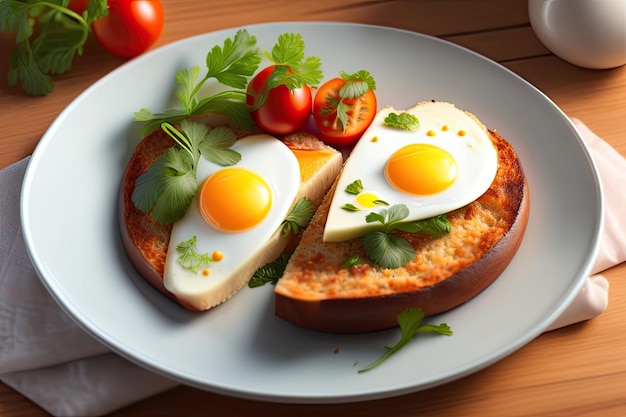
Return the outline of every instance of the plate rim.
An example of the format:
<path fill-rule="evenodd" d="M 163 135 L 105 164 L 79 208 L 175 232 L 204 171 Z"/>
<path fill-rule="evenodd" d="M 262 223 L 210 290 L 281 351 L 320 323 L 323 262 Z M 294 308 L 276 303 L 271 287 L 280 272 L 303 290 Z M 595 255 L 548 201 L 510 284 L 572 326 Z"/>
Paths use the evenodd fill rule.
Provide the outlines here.
<path fill-rule="evenodd" d="M 429 384 L 417 387 L 413 386 L 379 389 L 375 393 L 371 392 L 349 396 L 297 397 L 260 394 L 254 392 L 207 385 L 174 372 L 157 367 L 114 345 L 93 328 L 91 321 L 77 315 L 63 290 L 54 279 L 46 276 L 45 268 L 35 252 L 28 210 L 29 198 L 29 184 L 33 181 L 40 159 L 44 157 L 46 148 L 50 142 L 57 124 L 62 123 L 67 113 L 104 82 L 122 72 L 137 60 L 131 60 L 121 65 L 95 82 L 70 102 L 54 120 L 35 147 L 25 172 L 20 199 L 20 219 L 27 251 L 40 280 L 57 303 L 82 329 L 116 353 L 141 367 L 197 388 L 230 396 L 266 401 L 278 401 L 290 403 L 334 403 L 359 401 L 386 398 L 419 391 L 441 385 L 477 372 L 499 361 L 527 344 L 543 332 L 550 323 L 536 323 L 534 329 L 515 343 L 511 343 L 488 360 L 476 365 L 468 364 L 467 369 L 448 375 L 444 375 Z M 601 231 L 604 221 L 604 193 L 597 166 L 588 146 L 571 120 L 548 96 L 522 77 L 506 67 L 472 50 L 438 37 L 405 29 L 364 23 L 321 21 L 308 21 L 302 22 L 286 21 L 284 22 L 266 22 L 226 28 L 195 35 L 177 40 L 150 51 L 144 56 L 150 56 L 168 48 L 175 48 L 178 44 L 209 35 L 232 33 L 239 29 L 249 29 L 298 24 L 307 26 L 326 25 L 336 27 L 359 27 L 396 32 L 427 38 L 431 41 L 443 43 L 487 61 L 505 71 L 540 95 L 554 110 L 576 138 L 591 168 L 598 197 L 595 203 L 598 214 L 590 250 L 584 263 L 585 267 L 580 273 L 580 277 L 564 302 L 558 305 L 546 321 L 553 322 L 568 307 L 584 284 L 585 276 L 589 275 L 600 246 Z"/>

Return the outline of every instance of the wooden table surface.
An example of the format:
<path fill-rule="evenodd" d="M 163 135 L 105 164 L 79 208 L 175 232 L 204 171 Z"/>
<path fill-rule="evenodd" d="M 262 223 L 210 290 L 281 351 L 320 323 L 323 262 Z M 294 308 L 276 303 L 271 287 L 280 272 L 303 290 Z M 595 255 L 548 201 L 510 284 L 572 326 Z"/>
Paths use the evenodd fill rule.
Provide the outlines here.
<path fill-rule="evenodd" d="M 258 402 L 228 397 L 181 386 L 117 411 L 114 416 L 213 415 L 388 416 L 426 415 L 431 416 L 626 416 L 626 264 L 604 272 L 611 285 L 609 309 L 596 319 L 544 334 L 511 355 L 486 369 L 457 381 L 424 391 L 389 399 L 343 405 L 294 405 Z M 608 70 L 587 70 L 568 64 L 546 50 L 535 36 L 529 24 L 526 0 L 422 0 L 416 1 L 296 0 L 213 0 L 206 2 L 187 0 L 163 0 L 166 19 L 164 31 L 156 47 L 190 36 L 224 28 L 271 21 L 348 21 L 396 27 L 437 36 L 474 50 L 504 65 L 540 89 L 569 115 L 580 119 L 621 153 L 626 156 L 626 139 L 624 120 L 626 113 L 626 67 Z M 105 54 L 93 40 L 88 42 L 84 55 L 76 59 L 70 73 L 55 77 L 55 92 L 44 98 L 28 98 L 18 88 L 7 88 L 8 57 L 14 41 L 8 34 L 0 35 L 0 169 L 30 154 L 47 127 L 68 104 L 91 84 L 124 62 Z M 0 383 L 0 416 L 47 415 L 43 410 L 7 386 Z"/>

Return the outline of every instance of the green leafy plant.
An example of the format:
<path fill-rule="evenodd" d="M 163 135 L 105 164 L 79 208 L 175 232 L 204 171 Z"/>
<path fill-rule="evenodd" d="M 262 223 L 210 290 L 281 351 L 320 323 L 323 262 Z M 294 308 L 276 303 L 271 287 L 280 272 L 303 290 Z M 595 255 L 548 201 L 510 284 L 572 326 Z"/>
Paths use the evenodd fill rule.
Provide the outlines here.
<path fill-rule="evenodd" d="M 364 260 L 357 254 L 350 254 L 345 260 L 342 264 L 341 268 L 348 268 L 364 263 Z"/>
<path fill-rule="evenodd" d="M 450 327 L 445 323 L 437 325 L 427 324 L 422 324 L 425 314 L 421 308 L 413 307 L 409 307 L 401 312 L 397 317 L 397 321 L 401 331 L 401 339 L 393 346 L 385 346 L 386 351 L 383 356 L 371 364 L 357 371 L 360 373 L 368 371 L 378 366 L 399 350 L 406 345 L 419 333 L 435 333 L 443 335 L 452 335 L 453 333 Z"/>
<path fill-rule="evenodd" d="M 314 213 L 315 208 L 312 202 L 305 197 L 303 197 L 297 201 L 291 209 L 282 223 L 281 236 L 284 236 L 290 233 L 297 234 L 308 225 Z"/>
<path fill-rule="evenodd" d="M 274 261 L 266 264 L 255 271 L 247 284 L 251 288 L 259 287 L 269 283 L 273 285 L 282 277 L 290 257 L 286 254 L 281 254 L 281 256 Z"/>
<path fill-rule="evenodd" d="M 364 190 L 364 187 L 361 180 L 356 180 L 351 183 L 347 185 L 344 191 L 347 193 L 354 195 L 358 195 L 360 193 Z"/>
<path fill-rule="evenodd" d="M 336 108 L 336 116 L 344 127 L 348 126 L 349 122 L 349 113 L 354 111 L 355 107 L 353 101 L 367 93 L 370 90 L 376 90 L 376 85 L 375 80 L 368 71 L 362 70 L 355 73 L 349 74 L 343 71 L 340 72 L 340 77 L 346 82 L 339 90 L 339 98 L 335 99 L 331 97 L 327 98 L 332 107 Z"/>
<path fill-rule="evenodd" d="M 200 66 L 195 66 L 177 71 L 176 75 L 177 87 L 176 96 L 183 108 L 169 110 L 159 113 L 152 113 L 147 107 L 135 112 L 135 121 L 145 123 L 142 129 L 142 135 L 146 135 L 158 127 L 164 122 L 177 123 L 190 116 L 206 114 L 211 112 L 223 114 L 229 117 L 232 122 L 245 129 L 251 129 L 252 121 L 246 105 L 246 88 L 249 77 L 253 75 L 262 59 L 259 49 L 256 45 L 256 37 L 250 35 L 245 29 L 240 29 L 233 38 L 226 39 L 222 47 L 216 45 L 208 53 L 206 57 L 206 72 L 203 77 L 198 80 L 200 76 Z M 209 79 L 213 79 L 222 84 L 236 89 L 221 92 L 200 98 L 201 89 Z"/>
<path fill-rule="evenodd" d="M 388 126 L 396 128 L 410 131 L 414 132 L 419 129 L 419 119 L 412 114 L 404 112 L 402 113 L 395 113 L 391 112 L 384 120 L 384 124 Z"/>
<path fill-rule="evenodd" d="M 91 0 L 82 15 L 71 10 L 67 7 L 69 0 L 34 1 L 2 0 L 0 4 L 0 31 L 15 34 L 16 45 L 11 54 L 8 76 L 8 84 L 14 86 L 20 80 L 22 89 L 28 94 L 34 96 L 45 96 L 53 91 L 53 81 L 50 74 L 61 74 L 70 70 L 75 56 L 83 54 L 83 47 L 88 38 L 92 21 L 107 14 L 107 0 Z"/>
<path fill-rule="evenodd" d="M 252 92 L 255 96 L 254 105 L 248 109 L 254 111 L 262 106 L 271 90 L 284 84 L 292 93 L 295 89 L 305 86 L 317 85 L 321 81 L 323 74 L 320 68 L 321 64 L 319 57 L 311 56 L 305 57 L 305 45 L 301 34 L 289 33 L 280 34 L 277 41 L 270 52 L 264 50 L 264 56 L 275 66 L 263 92 Z"/>
<path fill-rule="evenodd" d="M 415 257 L 415 251 L 409 242 L 397 235 L 391 233 L 394 229 L 410 233 L 426 233 L 435 238 L 442 236 L 450 232 L 450 224 L 445 214 L 417 221 L 404 221 L 409 214 L 409 208 L 403 204 L 397 204 L 377 212 L 369 213 L 366 217 L 366 223 L 380 222 L 381 226 L 378 230 L 374 230 L 364 234 L 363 243 L 366 254 L 370 259 L 383 268 L 397 268 L 403 266 Z"/>
<path fill-rule="evenodd" d="M 181 123 L 182 132 L 169 123 L 162 123 L 161 128 L 177 142 L 178 146 L 172 146 L 148 168 L 148 170 L 137 179 L 135 189 L 131 197 L 134 205 L 140 210 L 151 213 L 154 219 L 158 222 L 165 225 L 172 224 L 183 217 L 197 190 L 196 170 L 201 156 L 222 166 L 235 165 L 241 158 L 241 154 L 229 148 L 236 140 L 236 136 L 230 128 L 218 127 L 211 130 L 204 124 L 183 119 Z"/>
<path fill-rule="evenodd" d="M 198 237 L 194 236 L 190 239 L 182 242 L 177 245 L 176 250 L 179 255 L 177 262 L 184 268 L 196 273 L 201 269 L 208 268 L 209 263 L 218 261 L 221 259 L 215 259 L 207 253 L 199 253 L 196 245 Z"/>

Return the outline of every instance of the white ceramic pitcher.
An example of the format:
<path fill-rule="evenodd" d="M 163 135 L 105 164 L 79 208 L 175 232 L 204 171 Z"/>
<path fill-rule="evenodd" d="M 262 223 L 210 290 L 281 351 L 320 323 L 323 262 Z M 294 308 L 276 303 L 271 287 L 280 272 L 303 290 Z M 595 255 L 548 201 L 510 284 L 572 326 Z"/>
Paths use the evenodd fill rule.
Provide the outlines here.
<path fill-rule="evenodd" d="M 563 59 L 571 63 L 585 68 L 600 69 L 614 68 L 626 64 L 626 0 L 529 0 L 528 7 L 530 23 L 538 38 L 552 52 Z"/>

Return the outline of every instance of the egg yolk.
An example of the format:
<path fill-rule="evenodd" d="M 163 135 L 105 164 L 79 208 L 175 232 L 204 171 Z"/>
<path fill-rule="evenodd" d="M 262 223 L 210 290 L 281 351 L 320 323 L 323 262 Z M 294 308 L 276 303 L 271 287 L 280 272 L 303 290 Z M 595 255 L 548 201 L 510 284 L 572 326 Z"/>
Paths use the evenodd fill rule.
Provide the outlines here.
<path fill-rule="evenodd" d="M 272 195 L 270 187 L 262 177 L 252 171 L 238 167 L 229 167 L 218 171 L 208 177 L 202 184 L 199 191 L 198 204 L 200 213 L 208 224 L 220 231 L 227 232 L 241 232 L 252 228 L 261 222 L 270 211 L 272 200 Z"/>
<path fill-rule="evenodd" d="M 400 191 L 414 195 L 430 195 L 443 191 L 455 182 L 458 174 L 458 167 L 456 161 L 450 153 L 443 149 L 430 144 L 411 144 L 401 148 L 390 157 L 385 167 L 385 175 L 390 184 Z"/>
<path fill-rule="evenodd" d="M 356 199 L 357 204 L 365 208 L 372 208 L 376 206 L 376 202 L 380 198 L 376 195 L 377 194 L 365 192 L 367 193 L 362 193 L 357 196 Z"/>

